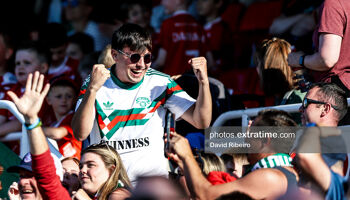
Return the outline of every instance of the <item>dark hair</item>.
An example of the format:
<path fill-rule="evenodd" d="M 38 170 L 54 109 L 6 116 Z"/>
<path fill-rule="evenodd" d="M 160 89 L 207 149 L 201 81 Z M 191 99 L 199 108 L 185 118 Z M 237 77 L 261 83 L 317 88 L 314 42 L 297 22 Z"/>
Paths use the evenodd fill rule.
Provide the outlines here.
<path fill-rule="evenodd" d="M 116 31 L 113 33 L 112 40 L 112 49 L 118 50 L 122 50 L 125 47 L 129 47 L 131 51 L 143 51 L 147 49 L 147 50 L 151 51 L 152 49 L 152 42 L 150 33 L 140 26 L 139 25 L 127 23 L 122 26 Z"/>
<path fill-rule="evenodd" d="M 297 123 L 295 122 L 290 114 L 286 112 L 281 110 L 270 109 L 266 109 L 259 112 L 257 117 L 255 118 L 260 120 L 254 120 L 254 126 L 297 126 Z"/>
<path fill-rule="evenodd" d="M 57 87 L 69 87 L 73 89 L 75 93 L 75 95 L 78 95 L 79 90 L 78 87 L 72 80 L 65 77 L 63 78 L 64 77 L 60 77 L 56 79 L 55 78 L 52 80 L 50 80 L 50 90 L 51 92 L 52 88 Z"/>
<path fill-rule="evenodd" d="M 259 112 L 253 123 L 253 124 L 250 128 L 251 132 L 259 132 L 259 131 L 267 133 L 295 133 L 297 125 L 297 123 L 293 120 L 291 115 L 285 111 L 272 109 L 267 109 Z M 259 140 L 263 143 L 269 143 L 271 153 L 277 153 L 275 152 L 285 153 L 289 153 L 294 143 L 295 137 L 275 138 L 268 138 L 262 137 L 264 138 L 255 138 L 252 140 Z"/>
<path fill-rule="evenodd" d="M 18 46 L 17 51 L 17 52 L 21 50 L 26 50 L 31 51 L 36 53 L 40 62 L 43 63 L 47 63 L 49 66 L 51 58 L 50 53 L 46 47 L 46 46 L 39 42 L 31 41 L 25 41 Z"/>
<path fill-rule="evenodd" d="M 77 44 L 85 55 L 90 53 L 94 52 L 94 41 L 92 37 L 91 36 L 84 33 L 76 33 L 74 34 L 68 38 L 68 42 L 71 43 Z"/>
<path fill-rule="evenodd" d="M 340 88 L 340 87 L 333 83 L 327 83 L 321 82 L 323 83 L 317 83 L 313 84 L 310 88 L 310 90 L 313 88 L 318 88 L 320 89 L 316 93 L 320 96 L 319 100 L 330 103 L 337 108 L 334 110 L 336 110 L 338 114 L 338 119 L 340 120 L 346 115 L 347 111 L 348 104 L 347 101 L 347 97 L 345 91 Z"/>

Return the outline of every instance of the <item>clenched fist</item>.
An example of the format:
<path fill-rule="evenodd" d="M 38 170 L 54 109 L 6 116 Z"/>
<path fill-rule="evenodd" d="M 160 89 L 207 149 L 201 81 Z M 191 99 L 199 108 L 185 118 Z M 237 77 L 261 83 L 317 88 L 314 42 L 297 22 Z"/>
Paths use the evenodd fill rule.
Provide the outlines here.
<path fill-rule="evenodd" d="M 94 65 L 90 76 L 90 80 L 89 89 L 92 90 L 98 91 L 102 86 L 109 77 L 110 79 L 110 70 L 109 70 L 102 64 L 97 64 L 95 65 Z"/>

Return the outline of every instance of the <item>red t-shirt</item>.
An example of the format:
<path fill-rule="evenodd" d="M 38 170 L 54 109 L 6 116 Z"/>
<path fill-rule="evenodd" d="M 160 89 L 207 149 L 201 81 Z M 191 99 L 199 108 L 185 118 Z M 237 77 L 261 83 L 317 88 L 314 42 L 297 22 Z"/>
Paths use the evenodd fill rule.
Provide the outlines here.
<path fill-rule="evenodd" d="M 62 185 L 60 181 L 59 176 L 56 175 L 56 169 L 55 167 L 53 158 L 52 158 L 49 150 L 48 149 L 45 153 L 38 155 L 31 155 L 32 157 L 32 168 L 35 175 L 35 178 L 38 184 L 39 189 L 43 199 L 52 200 L 70 200 L 71 198 L 68 192 Z"/>
<path fill-rule="evenodd" d="M 204 29 L 206 33 L 206 36 L 208 45 L 208 50 L 211 51 L 214 57 L 215 62 L 216 66 L 228 66 L 233 65 L 232 60 L 233 53 L 231 53 L 233 49 L 232 37 L 231 32 L 228 25 L 219 17 L 212 21 L 204 25 Z"/>
<path fill-rule="evenodd" d="M 77 87 L 80 87 L 82 82 L 82 80 L 78 72 L 78 69 L 79 61 L 71 58 L 70 57 L 66 57 L 64 62 L 59 66 L 56 68 L 54 68 L 50 67 L 47 78 L 51 81 L 51 80 L 59 78 L 66 77 L 72 80 L 73 80 Z"/>
<path fill-rule="evenodd" d="M 64 127 L 68 132 L 68 134 L 61 139 L 57 141 L 60 153 L 65 157 L 74 157 L 80 160 L 80 155 L 82 146 L 82 142 L 79 141 L 74 137 L 72 128 L 71 127 L 71 122 L 74 115 L 74 113 L 70 112 L 58 122 L 53 125 L 52 127 Z"/>
<path fill-rule="evenodd" d="M 44 101 L 41 109 L 39 113 L 39 117 L 42 119 L 43 125 L 47 125 L 52 123 L 52 122 L 56 121 L 55 116 L 52 110 L 51 106 L 48 105 L 46 101 Z M 24 93 L 25 89 L 20 83 L 16 83 L 18 84 L 13 85 L 9 91 L 11 91 L 15 93 L 18 97 L 21 97 Z M 9 110 L 5 109 L 0 109 L 0 115 L 6 117 L 7 121 L 13 120 L 16 119 L 15 117 Z M 12 101 L 12 99 L 6 93 L 2 99 L 0 100 L 7 100 Z M 44 81 L 47 82 L 47 81 L 48 80 Z"/>
<path fill-rule="evenodd" d="M 188 60 L 194 57 L 205 56 L 207 49 L 205 42 L 205 33 L 202 26 L 189 14 L 185 11 L 177 11 L 173 16 L 165 20 L 162 25 L 160 33 L 160 38 L 159 42 L 161 47 L 166 50 L 167 54 L 165 63 L 162 71 L 167 74 L 172 75 L 182 74 L 187 71 L 191 70 L 191 66 L 188 64 Z"/>
<path fill-rule="evenodd" d="M 314 42 L 316 49 L 318 49 L 319 43 L 319 35 L 322 33 L 328 33 L 337 35 L 342 37 L 342 40 L 339 58 L 338 61 L 333 68 L 328 71 L 323 72 L 319 72 L 313 71 L 311 72 L 314 77 L 316 83 L 321 81 L 326 82 L 330 82 L 331 76 L 338 75 L 343 84 L 350 90 L 350 55 L 349 57 L 350 49 L 350 21 L 346 20 L 350 17 L 350 3 L 346 0 L 325 0 L 324 4 L 321 7 L 321 13 L 319 26 L 314 35 Z"/>

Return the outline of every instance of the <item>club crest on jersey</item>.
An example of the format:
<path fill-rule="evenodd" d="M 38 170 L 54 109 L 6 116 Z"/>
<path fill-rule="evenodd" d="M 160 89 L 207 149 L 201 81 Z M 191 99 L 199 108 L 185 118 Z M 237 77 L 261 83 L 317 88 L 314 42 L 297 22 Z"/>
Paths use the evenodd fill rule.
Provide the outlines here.
<path fill-rule="evenodd" d="M 114 103 L 112 102 L 107 101 L 106 103 L 103 103 L 105 111 L 106 110 L 113 110 L 113 107 L 112 107 Z"/>
<path fill-rule="evenodd" d="M 136 103 L 140 105 L 139 106 L 143 108 L 147 107 L 150 103 L 151 102 L 149 98 L 145 97 L 139 97 L 136 99 Z"/>

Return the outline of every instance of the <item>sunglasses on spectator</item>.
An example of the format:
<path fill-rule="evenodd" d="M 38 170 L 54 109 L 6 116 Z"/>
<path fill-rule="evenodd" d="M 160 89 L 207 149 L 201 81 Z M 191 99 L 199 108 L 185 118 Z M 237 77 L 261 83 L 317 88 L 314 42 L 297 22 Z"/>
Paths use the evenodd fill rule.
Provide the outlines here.
<path fill-rule="evenodd" d="M 326 104 L 330 104 L 331 107 L 336 110 L 338 109 L 337 107 L 329 103 L 324 102 L 311 99 L 305 98 L 304 99 L 302 103 L 303 110 L 304 109 L 305 109 L 311 104 L 321 104 L 325 105 Z"/>
<path fill-rule="evenodd" d="M 128 54 L 120 50 L 116 50 L 120 53 L 130 58 L 130 60 L 133 64 L 138 63 L 141 58 L 141 57 L 143 57 L 145 65 L 146 64 L 147 64 L 151 63 L 152 59 L 152 55 L 151 54 L 147 54 L 143 56 L 142 56 L 139 54 L 138 53 L 132 54 Z"/>

